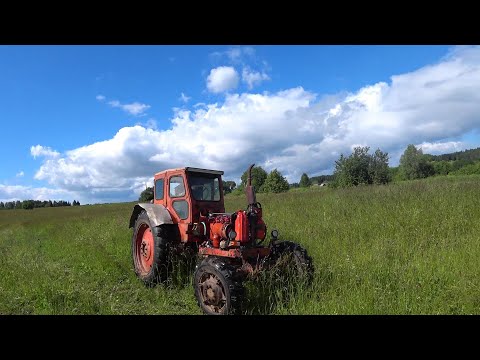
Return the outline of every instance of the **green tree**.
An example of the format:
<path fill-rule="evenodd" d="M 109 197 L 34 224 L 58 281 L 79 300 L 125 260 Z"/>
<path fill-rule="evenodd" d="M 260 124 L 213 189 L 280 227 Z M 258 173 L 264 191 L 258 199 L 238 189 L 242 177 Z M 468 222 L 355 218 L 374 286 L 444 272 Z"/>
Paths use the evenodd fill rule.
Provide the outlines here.
<path fill-rule="evenodd" d="M 233 181 L 223 181 L 222 179 L 224 194 L 226 194 L 231 193 L 236 187 L 236 183 Z"/>
<path fill-rule="evenodd" d="M 465 175 L 480 174 L 480 162 L 475 162 L 477 163 L 472 163 L 460 168 L 457 170 L 453 172 L 450 173 L 453 175 Z"/>
<path fill-rule="evenodd" d="M 262 192 L 264 183 L 265 182 L 268 175 L 266 171 L 262 168 L 259 166 L 252 168 L 252 185 L 253 185 L 256 192 Z M 242 188 L 246 187 L 248 176 L 248 171 L 246 171 L 242 174 L 241 178 L 242 184 Z"/>
<path fill-rule="evenodd" d="M 268 174 L 266 179 L 263 185 L 263 190 L 266 192 L 278 193 L 288 191 L 289 189 L 289 184 L 288 182 L 277 169 L 275 169 L 269 174 Z"/>
<path fill-rule="evenodd" d="M 35 204 L 33 200 L 27 200 L 23 201 L 23 209 L 29 210 L 33 210 L 35 206 Z"/>
<path fill-rule="evenodd" d="M 402 176 L 399 166 L 395 167 L 390 167 L 389 170 L 389 180 L 394 182 L 398 182 L 404 180 L 404 179 Z"/>
<path fill-rule="evenodd" d="M 390 171 L 388 165 L 388 153 L 384 153 L 378 148 L 373 155 L 369 155 L 369 147 L 355 147 L 352 154 L 346 158 L 342 153 L 339 159 L 335 163 L 335 168 L 334 175 L 335 179 L 333 185 L 339 187 L 344 187 L 355 186 L 363 184 L 385 184 L 391 181 Z"/>
<path fill-rule="evenodd" d="M 422 149 L 417 149 L 413 144 L 409 144 L 400 159 L 400 170 L 404 179 L 409 180 L 416 179 L 425 178 L 434 174 L 434 170 L 433 166 L 429 163 L 423 153 Z"/>
<path fill-rule="evenodd" d="M 299 186 L 302 187 L 307 187 L 311 185 L 310 179 L 306 173 L 303 173 L 300 180 Z"/>
<path fill-rule="evenodd" d="M 147 187 L 141 194 L 139 198 L 139 202 L 148 202 L 154 199 L 154 192 L 153 187 Z"/>
<path fill-rule="evenodd" d="M 379 185 L 380 184 L 387 184 L 390 180 L 390 176 L 388 162 L 389 159 L 388 154 L 383 152 L 379 149 L 377 149 L 370 159 L 369 166 L 369 174 L 371 183 Z"/>
<path fill-rule="evenodd" d="M 5 208 L 5 206 L 3 202 L 0 202 L 0 210 L 6 209 Z"/>
<path fill-rule="evenodd" d="M 442 160 L 443 161 L 434 161 L 431 163 L 433 167 L 435 176 L 436 175 L 448 175 L 452 170 L 452 166 L 450 162 Z"/>
<path fill-rule="evenodd" d="M 370 147 L 355 147 L 353 152 L 349 157 L 345 157 L 342 153 L 339 159 L 335 163 L 335 170 L 334 172 L 336 185 L 341 187 L 356 186 L 362 184 L 370 184 L 371 182 L 369 170 L 370 159 L 371 157 L 368 153 Z"/>

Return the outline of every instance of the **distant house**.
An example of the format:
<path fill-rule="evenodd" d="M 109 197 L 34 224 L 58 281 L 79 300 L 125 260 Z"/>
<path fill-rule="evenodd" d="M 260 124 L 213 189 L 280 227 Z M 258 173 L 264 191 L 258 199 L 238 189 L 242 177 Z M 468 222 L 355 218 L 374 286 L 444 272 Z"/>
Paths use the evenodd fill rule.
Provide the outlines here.
<path fill-rule="evenodd" d="M 327 183 L 323 182 L 325 183 L 320 183 L 322 184 L 318 185 L 322 187 L 327 186 Z"/>

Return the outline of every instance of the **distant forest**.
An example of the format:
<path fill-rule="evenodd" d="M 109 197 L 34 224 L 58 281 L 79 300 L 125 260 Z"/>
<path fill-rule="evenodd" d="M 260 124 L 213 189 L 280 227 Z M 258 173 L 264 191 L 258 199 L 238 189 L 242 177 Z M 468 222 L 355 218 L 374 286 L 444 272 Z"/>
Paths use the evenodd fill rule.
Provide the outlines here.
<path fill-rule="evenodd" d="M 75 200 L 71 203 L 63 200 L 58 201 L 54 201 L 48 200 L 49 201 L 33 200 L 25 200 L 23 201 L 0 202 L 0 210 L 26 209 L 42 208 L 49 207 L 77 206 L 80 206 L 80 202 Z"/>
<path fill-rule="evenodd" d="M 437 155 L 432 155 L 426 154 L 427 160 L 432 161 L 451 161 L 464 160 L 473 162 L 480 159 L 480 148 L 476 148 L 474 149 L 470 149 L 462 151 L 447 154 Z"/>

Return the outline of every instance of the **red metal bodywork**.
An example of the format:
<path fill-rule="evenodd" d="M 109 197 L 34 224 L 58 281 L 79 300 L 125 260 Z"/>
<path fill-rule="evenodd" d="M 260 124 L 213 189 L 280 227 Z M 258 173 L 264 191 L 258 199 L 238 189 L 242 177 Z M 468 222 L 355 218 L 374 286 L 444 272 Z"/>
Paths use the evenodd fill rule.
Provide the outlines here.
<path fill-rule="evenodd" d="M 198 254 L 234 258 L 240 258 L 244 260 L 258 259 L 268 255 L 271 250 L 267 247 L 260 247 L 255 245 L 256 239 L 263 240 L 266 236 L 266 226 L 262 219 L 262 209 L 255 202 L 250 204 L 248 210 L 239 210 L 232 214 L 225 213 L 223 187 L 220 174 L 215 174 L 219 180 L 220 197 L 218 201 L 200 201 L 196 200 L 189 185 L 189 167 L 162 171 L 154 175 L 154 181 L 163 180 L 163 187 L 154 186 L 155 190 L 154 197 L 154 204 L 163 205 L 170 213 L 173 223 L 178 225 L 179 235 L 179 241 L 183 243 L 198 243 Z M 171 194 L 170 184 L 174 176 L 175 185 L 179 183 L 179 178 L 183 179 L 184 191 L 177 194 Z M 249 201 L 256 201 L 251 184 L 247 196 Z M 183 209 L 188 208 L 185 212 L 177 212 L 174 206 L 176 202 L 182 203 Z M 236 234 L 233 240 L 231 234 L 233 230 Z M 251 216 L 255 220 L 250 220 Z"/>
<path fill-rule="evenodd" d="M 248 242 L 248 223 L 246 214 L 244 210 L 241 210 L 237 211 L 237 218 L 235 222 L 235 231 L 237 234 L 237 239 L 241 242 L 239 243 L 244 244 Z"/>
<path fill-rule="evenodd" d="M 163 198 L 160 200 L 155 192 L 154 197 L 154 204 L 162 205 L 166 207 L 170 214 L 174 224 L 178 224 L 180 236 L 180 240 L 183 242 L 197 242 L 202 239 L 189 231 L 193 224 L 201 222 L 201 216 L 200 212 L 205 213 L 209 211 L 213 213 L 224 213 L 225 211 L 224 205 L 223 188 L 222 182 L 219 183 L 220 191 L 220 200 L 210 202 L 198 201 L 192 196 L 190 187 L 188 185 L 188 181 L 186 168 L 180 168 L 178 169 L 166 170 L 155 174 L 154 181 L 162 179 L 164 180 L 163 191 Z M 171 177 L 179 176 L 183 179 L 185 190 L 184 196 L 172 197 L 170 196 L 169 191 Z M 173 207 L 173 203 L 177 201 L 186 201 L 188 204 L 188 215 L 186 218 L 182 219 Z"/>

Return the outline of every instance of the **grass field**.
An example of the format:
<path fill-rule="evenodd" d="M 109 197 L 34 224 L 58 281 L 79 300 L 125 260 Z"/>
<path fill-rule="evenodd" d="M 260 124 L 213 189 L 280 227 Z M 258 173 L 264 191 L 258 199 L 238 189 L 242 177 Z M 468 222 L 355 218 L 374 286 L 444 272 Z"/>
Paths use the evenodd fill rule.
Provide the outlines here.
<path fill-rule="evenodd" d="M 387 185 L 337 190 L 322 188 L 300 189 L 281 194 L 259 194 L 256 199 L 263 204 L 265 220 L 269 229 L 277 228 L 282 239 L 301 243 L 313 258 L 316 270 L 313 287 L 300 289 L 286 300 L 273 289 L 266 294 L 253 285 L 249 287 L 251 299 L 245 311 L 250 314 L 480 314 L 480 176 L 442 177 Z M 132 230 L 127 227 L 133 203 L 90 206 L 0 211 L 0 314 L 201 314 L 194 297 L 190 276 L 178 275 L 169 285 L 146 288 L 134 275 L 131 264 L 130 245 Z M 226 196 L 227 212 L 245 208 L 245 196 Z"/>

